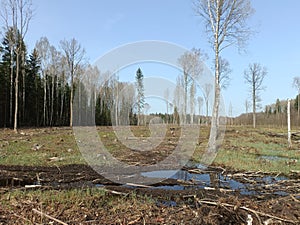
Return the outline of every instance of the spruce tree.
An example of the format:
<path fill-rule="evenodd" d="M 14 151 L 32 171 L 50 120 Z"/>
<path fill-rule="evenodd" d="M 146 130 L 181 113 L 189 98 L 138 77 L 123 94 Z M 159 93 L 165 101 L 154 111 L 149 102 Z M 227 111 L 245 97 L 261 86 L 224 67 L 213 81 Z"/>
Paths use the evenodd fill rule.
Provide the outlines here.
<path fill-rule="evenodd" d="M 144 107 L 145 102 L 144 91 L 144 86 L 143 79 L 144 77 L 142 72 L 140 68 L 139 67 L 136 73 L 136 79 L 137 97 L 137 104 L 136 102 L 138 117 L 138 124 L 136 125 L 141 125 L 141 114 Z"/>

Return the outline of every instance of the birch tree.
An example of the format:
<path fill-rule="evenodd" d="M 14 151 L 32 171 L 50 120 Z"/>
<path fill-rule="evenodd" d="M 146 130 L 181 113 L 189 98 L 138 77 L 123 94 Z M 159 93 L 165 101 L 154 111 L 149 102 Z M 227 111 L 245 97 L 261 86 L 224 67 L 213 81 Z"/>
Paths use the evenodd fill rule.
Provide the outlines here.
<path fill-rule="evenodd" d="M 215 82 L 214 89 L 214 103 L 212 117 L 212 121 L 210 137 L 208 147 L 208 152 L 215 152 L 218 148 L 217 143 L 219 127 L 219 116 L 221 83 L 220 76 L 220 64 L 219 59 L 223 50 L 228 47 L 235 44 L 239 47 L 242 47 L 246 42 L 249 37 L 250 30 L 246 23 L 247 19 L 254 13 L 249 0 L 194 0 L 195 13 L 200 16 L 206 29 L 210 44 L 214 52 Z"/>
<path fill-rule="evenodd" d="M 166 103 L 166 122 L 168 125 L 169 121 L 169 98 L 170 92 L 169 94 L 169 89 L 167 88 L 164 92 L 164 96 Z"/>
<path fill-rule="evenodd" d="M 61 60 L 61 54 L 59 51 L 58 52 L 54 46 L 50 46 L 50 63 L 49 74 L 51 78 L 51 92 L 50 111 L 50 119 L 49 123 L 51 127 L 53 125 L 54 107 L 54 99 L 55 101 L 54 94 L 55 94 L 54 91 L 55 89 L 58 90 L 58 79 L 59 81 L 58 76 L 60 72 L 59 64 Z M 57 94 L 56 99 L 58 99 L 58 96 Z M 58 110 L 56 110 L 57 112 L 58 115 Z M 58 95 L 58 91 L 57 90 L 57 93 Z"/>
<path fill-rule="evenodd" d="M 50 62 L 50 44 L 47 38 L 46 37 L 42 37 L 36 44 L 35 47 L 38 53 L 41 63 L 41 69 L 43 81 L 43 87 L 44 91 L 43 96 L 44 97 L 43 104 L 43 123 L 44 127 L 46 125 L 47 117 L 46 113 L 47 99 L 47 72 L 49 68 Z"/>
<path fill-rule="evenodd" d="M 251 92 L 252 98 L 253 119 L 253 126 L 255 129 L 256 125 L 256 114 L 257 104 L 260 100 L 260 92 L 266 88 L 263 85 L 263 81 L 265 77 L 267 74 L 267 70 L 259 64 L 257 63 L 252 63 L 254 64 L 249 64 L 249 66 L 248 70 L 245 70 L 244 75 L 245 81 L 249 86 Z"/>
<path fill-rule="evenodd" d="M 190 124 L 193 124 L 194 122 L 195 107 L 195 103 L 196 99 L 195 100 L 196 90 L 196 86 L 194 81 L 193 81 L 190 88 Z"/>
<path fill-rule="evenodd" d="M 79 70 L 82 63 L 85 55 L 85 51 L 81 46 L 76 39 L 72 38 L 70 41 L 64 40 L 60 42 L 61 49 L 63 50 L 66 59 L 68 70 L 68 72 L 70 76 L 70 127 L 74 126 L 73 125 L 73 108 L 74 88 L 74 79 L 77 72 Z"/>
<path fill-rule="evenodd" d="M 99 67 L 88 65 L 86 70 L 85 73 L 85 82 L 88 95 L 90 100 L 89 103 L 89 107 L 91 111 L 91 117 L 94 118 L 95 118 L 95 112 L 97 96 L 97 91 L 99 90 L 99 86 L 100 72 L 98 68 Z"/>
<path fill-rule="evenodd" d="M 200 96 L 197 97 L 198 111 L 199 118 L 198 121 L 199 126 L 201 122 L 201 111 L 203 103 L 203 98 Z"/>
<path fill-rule="evenodd" d="M 298 94 L 297 92 L 298 95 L 297 100 L 298 100 L 297 105 L 297 119 L 299 124 L 300 110 L 300 96 L 299 98 L 300 94 L 300 77 L 294 77 L 293 82 L 293 87 L 297 90 Z"/>
<path fill-rule="evenodd" d="M 204 93 L 203 94 L 205 103 L 206 111 L 206 125 L 208 125 L 209 117 L 208 113 L 209 111 L 209 102 L 211 93 L 213 88 L 212 84 L 207 83 L 205 84 L 204 85 L 204 91 L 203 89 Z"/>
<path fill-rule="evenodd" d="M 5 27 L 7 31 L 12 27 L 13 35 L 10 43 L 11 47 L 11 51 L 14 51 L 16 59 L 16 65 L 15 88 L 15 101 L 14 124 L 14 131 L 17 131 L 18 124 L 19 88 L 20 59 L 21 61 L 21 70 L 25 65 L 25 51 L 23 47 L 23 41 L 25 37 L 28 30 L 29 24 L 33 16 L 33 9 L 31 0 L 2 0 L 1 16 L 4 21 Z M 23 78 L 23 82 L 25 79 L 25 70 L 22 70 Z M 23 96 L 25 96 L 25 87 L 24 87 Z M 23 99 L 23 104 L 25 104 L 25 99 Z M 25 85 L 25 81 L 23 85 Z"/>
<path fill-rule="evenodd" d="M 196 78 L 200 76 L 202 69 L 201 62 L 201 58 L 203 57 L 200 50 L 195 48 L 190 51 L 185 52 L 178 60 L 178 62 L 181 67 L 183 72 L 183 76 L 182 77 L 184 94 L 183 101 L 183 116 L 184 122 L 183 120 L 184 125 L 186 123 L 186 119 L 188 103 L 188 93 L 192 83 L 192 77 Z"/>

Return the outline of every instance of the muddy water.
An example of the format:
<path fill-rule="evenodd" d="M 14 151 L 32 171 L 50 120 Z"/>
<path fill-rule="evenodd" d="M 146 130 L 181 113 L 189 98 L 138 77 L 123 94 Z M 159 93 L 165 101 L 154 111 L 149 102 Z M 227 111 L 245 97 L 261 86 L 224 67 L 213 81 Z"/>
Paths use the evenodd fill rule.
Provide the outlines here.
<path fill-rule="evenodd" d="M 154 187 L 155 188 L 171 190 L 205 189 L 210 190 L 218 190 L 227 191 L 238 192 L 243 195 L 263 195 L 270 194 L 284 196 L 298 192 L 297 188 L 293 188 L 287 189 L 287 185 L 290 181 L 289 178 L 282 176 L 269 176 L 254 174 L 244 174 L 238 173 L 234 174 L 226 173 L 220 171 L 205 169 L 199 169 L 195 170 L 181 170 L 177 171 L 173 170 L 161 170 L 142 173 L 141 175 L 150 178 L 160 178 L 173 179 L 178 181 L 178 183 L 174 185 L 165 185 Z M 199 168 L 205 168 L 200 165 Z M 299 183 L 299 180 L 295 181 Z"/>

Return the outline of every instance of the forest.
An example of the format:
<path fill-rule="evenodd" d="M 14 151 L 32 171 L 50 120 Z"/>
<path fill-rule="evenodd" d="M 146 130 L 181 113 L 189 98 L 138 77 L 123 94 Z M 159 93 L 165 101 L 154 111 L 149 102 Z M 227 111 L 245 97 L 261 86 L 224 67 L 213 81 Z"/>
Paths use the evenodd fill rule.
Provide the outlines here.
<path fill-rule="evenodd" d="M 70 126 L 71 89 L 73 91 L 72 100 L 76 91 L 80 91 L 80 96 L 89 96 L 84 99 L 76 99 L 88 110 L 94 110 L 95 125 L 112 125 L 112 111 L 118 111 L 119 120 L 131 120 L 124 122 L 135 126 L 138 122 L 138 114 L 146 111 L 147 105 L 143 99 L 141 112 L 134 104 L 137 98 L 137 94 L 134 85 L 119 81 L 117 76 L 108 72 L 103 73 L 96 67 L 91 66 L 84 58 L 84 48 L 74 39 L 61 41 L 59 48 L 54 47 L 45 36 L 37 41 L 34 49 L 29 53 L 23 39 L 17 41 L 22 53 L 21 57 L 17 55 L 12 44 L 12 38 L 15 34 L 12 27 L 5 34 L 1 42 L 0 51 L 1 58 L 0 65 L 0 127 L 9 128 L 14 128 L 14 117 L 16 109 L 16 95 L 18 100 L 17 117 L 18 127 L 66 126 Z M 207 96 L 211 94 L 212 88 L 207 84 L 202 92 L 204 97 L 195 98 L 195 85 L 182 76 L 177 78 L 177 85 L 188 86 L 188 99 L 186 107 L 192 109 L 186 112 L 189 123 L 205 123 L 209 121 Z M 257 125 L 269 125 L 282 126 L 286 125 L 286 115 L 287 101 L 277 99 L 276 103 L 261 107 L 257 119 Z M 227 120 L 228 124 L 238 124 L 251 125 L 250 96 L 245 102 L 245 113 L 235 118 L 229 115 Z M 156 112 L 166 123 L 178 123 L 179 113 L 176 108 L 172 110 L 167 108 L 167 113 Z M 292 120 L 293 125 L 299 125 L 298 96 L 292 100 L 292 117 L 297 119 Z M 123 105 L 113 104 L 119 91 L 125 88 L 130 91 L 118 101 Z M 187 59 L 199 58 L 199 51 L 194 50 L 186 55 Z M 175 94 L 170 95 L 178 98 L 169 101 L 179 106 L 180 96 Z M 184 55 L 181 60 L 184 69 Z M 16 74 L 18 61 L 18 75 Z M 207 113 L 202 113 L 204 108 Z M 133 78 L 137 74 L 132 74 Z M 73 53 L 74 57 L 70 57 Z M 90 115 L 88 111 L 86 115 Z"/>

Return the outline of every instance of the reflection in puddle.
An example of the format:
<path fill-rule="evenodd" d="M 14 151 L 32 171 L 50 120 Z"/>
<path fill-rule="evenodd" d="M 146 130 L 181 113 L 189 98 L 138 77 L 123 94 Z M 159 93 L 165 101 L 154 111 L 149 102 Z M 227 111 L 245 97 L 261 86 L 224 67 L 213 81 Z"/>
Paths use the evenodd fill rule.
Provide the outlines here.
<path fill-rule="evenodd" d="M 288 180 L 286 177 L 280 176 L 259 176 L 248 178 L 241 176 L 237 177 L 230 175 L 223 175 L 222 173 L 215 171 L 206 171 L 204 170 L 199 173 L 194 173 L 184 170 L 160 170 L 158 171 L 154 171 L 141 173 L 142 176 L 149 178 L 158 178 L 173 179 L 179 181 L 183 181 L 187 183 L 182 184 L 158 186 L 153 188 L 158 188 L 168 190 L 179 190 L 198 189 L 211 188 L 218 189 L 222 189 L 230 191 L 237 191 L 244 195 L 249 195 L 262 194 L 266 193 L 266 186 L 274 185 L 275 189 L 273 193 L 276 195 L 285 196 L 289 194 L 281 189 L 284 185 L 277 184 L 278 182 Z"/>

